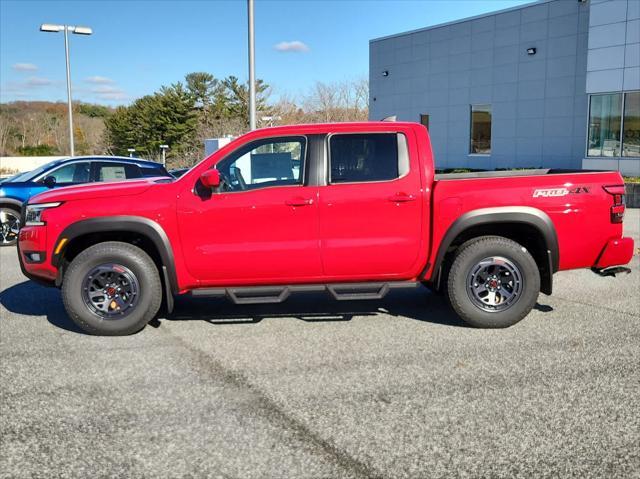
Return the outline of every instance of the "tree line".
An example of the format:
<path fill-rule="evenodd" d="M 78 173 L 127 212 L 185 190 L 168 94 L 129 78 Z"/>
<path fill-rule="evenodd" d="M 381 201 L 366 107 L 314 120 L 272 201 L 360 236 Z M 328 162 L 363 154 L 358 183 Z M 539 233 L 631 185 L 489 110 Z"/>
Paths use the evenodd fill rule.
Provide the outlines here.
<path fill-rule="evenodd" d="M 135 148 L 137 157 L 159 160 L 161 154 L 160 145 L 168 144 L 167 159 L 169 167 L 189 166 L 202 159 L 205 139 L 239 135 L 249 130 L 248 85 L 232 75 L 220 80 L 205 71 L 187 74 L 184 80 L 161 88 L 152 94 L 137 99 L 129 105 L 115 108 L 83 103 L 74 103 L 74 131 L 77 154 L 128 155 L 128 148 Z M 258 79 L 256 100 L 258 126 L 324 122 L 366 120 L 368 115 L 368 85 L 366 80 L 348 81 L 330 84 L 318 82 L 304 95 L 297 99 L 284 95 L 272 102 L 272 87 Z M 0 105 L 0 155 L 26 155 L 30 156 L 61 155 L 68 153 L 66 104 L 45 102 L 13 102 Z"/>

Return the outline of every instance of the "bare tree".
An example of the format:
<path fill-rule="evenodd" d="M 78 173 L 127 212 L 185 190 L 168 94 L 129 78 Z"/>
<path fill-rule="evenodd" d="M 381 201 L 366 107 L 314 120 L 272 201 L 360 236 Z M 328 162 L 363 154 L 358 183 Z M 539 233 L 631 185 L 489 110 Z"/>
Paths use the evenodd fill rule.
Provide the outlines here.
<path fill-rule="evenodd" d="M 315 122 L 330 122 L 363 121 L 368 118 L 368 82 L 362 78 L 361 80 L 340 82 L 328 84 L 317 82 L 309 94 L 303 98 L 303 107 L 308 121 Z"/>
<path fill-rule="evenodd" d="M 11 125 L 7 118 L 3 115 L 0 115 L 0 155 L 7 155 L 7 145 L 10 135 L 11 129 Z"/>

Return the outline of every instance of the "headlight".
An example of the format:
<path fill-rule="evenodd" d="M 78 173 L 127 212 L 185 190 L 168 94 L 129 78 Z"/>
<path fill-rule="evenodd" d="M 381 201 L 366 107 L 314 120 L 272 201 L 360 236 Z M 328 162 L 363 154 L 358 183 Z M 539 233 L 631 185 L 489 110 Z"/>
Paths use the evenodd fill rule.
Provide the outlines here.
<path fill-rule="evenodd" d="M 41 218 L 43 212 L 47 209 L 58 207 L 63 203 L 60 202 L 51 202 L 53 203 L 30 204 L 26 205 L 25 220 L 25 226 L 34 226 L 45 225 L 45 223 Z"/>

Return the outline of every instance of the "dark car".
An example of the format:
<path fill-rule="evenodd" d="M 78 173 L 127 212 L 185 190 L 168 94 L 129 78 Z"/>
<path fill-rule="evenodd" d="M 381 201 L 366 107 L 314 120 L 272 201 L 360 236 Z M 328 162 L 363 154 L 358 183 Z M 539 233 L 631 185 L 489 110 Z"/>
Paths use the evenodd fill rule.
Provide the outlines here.
<path fill-rule="evenodd" d="M 175 169 L 169 170 L 169 172 L 173 177 L 178 178 L 185 174 L 186 172 L 190 170 L 190 168 L 177 168 L 179 169 Z"/>
<path fill-rule="evenodd" d="M 52 161 L 33 170 L 0 181 L 0 246 L 12 245 L 16 242 L 21 221 L 21 207 L 23 203 L 36 194 L 54 188 L 92 182 L 104 182 L 151 177 L 172 177 L 160 163 L 135 158 L 104 156 L 86 156 L 69 158 Z"/>

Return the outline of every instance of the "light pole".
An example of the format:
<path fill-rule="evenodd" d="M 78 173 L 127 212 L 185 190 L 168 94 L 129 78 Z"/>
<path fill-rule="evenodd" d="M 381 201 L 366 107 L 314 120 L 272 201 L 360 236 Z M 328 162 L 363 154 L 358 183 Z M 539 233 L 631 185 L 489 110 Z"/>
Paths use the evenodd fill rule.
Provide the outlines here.
<path fill-rule="evenodd" d="M 162 151 L 162 164 L 165 168 L 166 166 L 166 151 L 169 147 L 168 145 L 164 144 L 163 145 L 159 145 L 159 146 Z"/>
<path fill-rule="evenodd" d="M 249 62 L 249 103 L 250 125 L 251 130 L 256 130 L 256 101 L 255 78 L 255 43 L 254 20 L 254 0 L 248 0 L 248 40 Z"/>
<path fill-rule="evenodd" d="M 133 157 L 134 152 L 135 154 L 136 149 L 134 148 L 128 148 L 127 150 L 129 153 L 129 157 Z"/>
<path fill-rule="evenodd" d="M 90 35 L 93 33 L 91 28 L 87 27 L 49 24 L 42 24 L 40 27 L 40 31 L 45 32 L 64 32 L 64 38 L 66 65 L 66 78 L 67 86 L 68 108 L 69 133 L 70 151 L 70 156 L 75 156 L 73 125 L 72 100 L 71 90 L 70 69 L 69 49 L 68 32 L 81 35 Z"/>

